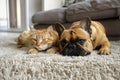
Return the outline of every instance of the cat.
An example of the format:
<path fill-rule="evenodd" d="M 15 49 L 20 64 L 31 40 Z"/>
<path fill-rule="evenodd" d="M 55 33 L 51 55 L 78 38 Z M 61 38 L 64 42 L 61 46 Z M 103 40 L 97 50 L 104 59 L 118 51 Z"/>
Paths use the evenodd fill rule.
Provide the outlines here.
<path fill-rule="evenodd" d="M 58 51 L 57 47 L 58 43 L 57 43 L 59 38 L 58 37 L 58 33 L 54 30 L 52 26 L 47 27 L 49 28 L 41 29 L 37 29 L 31 28 L 30 30 L 22 32 L 18 37 L 16 41 L 17 41 L 17 44 L 19 48 L 24 47 L 29 47 L 30 48 L 28 52 L 28 54 L 36 54 L 41 51 L 45 51 L 47 53 L 56 53 Z"/>

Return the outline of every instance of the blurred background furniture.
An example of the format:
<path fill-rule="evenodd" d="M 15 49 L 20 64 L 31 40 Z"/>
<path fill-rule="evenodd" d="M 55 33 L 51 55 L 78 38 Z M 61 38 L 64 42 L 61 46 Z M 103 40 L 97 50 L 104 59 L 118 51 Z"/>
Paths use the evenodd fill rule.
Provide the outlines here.
<path fill-rule="evenodd" d="M 112 1 L 114 0 L 104 1 L 101 0 L 97 1 L 99 0 L 94 1 L 96 0 L 91 1 L 93 0 L 87 1 L 88 0 L 84 1 L 86 0 L 79 1 L 79 0 L 75 2 L 72 3 L 74 4 L 68 5 L 66 6 L 61 8 L 49 10 L 47 11 L 41 11 L 34 14 L 32 18 L 32 22 L 35 24 L 35 28 L 43 28 L 48 26 L 49 25 L 56 24 L 54 23 L 59 22 L 66 26 L 64 27 L 69 27 L 72 22 L 78 21 L 82 19 L 83 17 L 88 16 L 93 20 L 99 21 L 105 26 L 107 35 L 108 36 L 110 40 L 120 40 L 120 1 L 118 0 L 116 0 Z"/>

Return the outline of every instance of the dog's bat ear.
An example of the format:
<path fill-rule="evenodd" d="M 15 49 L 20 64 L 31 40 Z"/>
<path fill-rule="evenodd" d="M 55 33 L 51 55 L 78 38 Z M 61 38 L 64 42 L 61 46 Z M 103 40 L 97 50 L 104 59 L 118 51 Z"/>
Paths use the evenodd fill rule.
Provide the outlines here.
<path fill-rule="evenodd" d="M 62 32 L 66 29 L 65 28 L 61 23 L 54 23 L 56 24 L 52 25 L 55 31 L 56 30 L 57 31 L 59 36 L 61 36 Z"/>
<path fill-rule="evenodd" d="M 92 31 L 90 27 L 91 23 L 91 21 L 90 17 L 86 17 L 80 21 L 81 27 L 91 35 Z"/>

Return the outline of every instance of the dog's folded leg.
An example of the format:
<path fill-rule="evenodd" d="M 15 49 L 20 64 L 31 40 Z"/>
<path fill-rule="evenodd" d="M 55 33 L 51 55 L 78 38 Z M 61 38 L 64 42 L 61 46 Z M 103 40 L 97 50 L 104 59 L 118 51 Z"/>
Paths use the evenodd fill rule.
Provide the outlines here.
<path fill-rule="evenodd" d="M 110 47 L 110 43 L 107 41 L 102 44 L 100 50 L 99 48 L 98 54 L 103 54 L 107 55 L 111 54 Z"/>
<path fill-rule="evenodd" d="M 93 46 L 91 40 L 88 40 L 84 46 L 84 50 L 88 52 L 85 54 L 91 54 L 91 53 L 93 50 Z"/>
<path fill-rule="evenodd" d="M 111 53 L 109 48 L 106 46 L 102 47 L 101 47 L 98 52 L 98 54 L 104 54 L 109 55 Z"/>

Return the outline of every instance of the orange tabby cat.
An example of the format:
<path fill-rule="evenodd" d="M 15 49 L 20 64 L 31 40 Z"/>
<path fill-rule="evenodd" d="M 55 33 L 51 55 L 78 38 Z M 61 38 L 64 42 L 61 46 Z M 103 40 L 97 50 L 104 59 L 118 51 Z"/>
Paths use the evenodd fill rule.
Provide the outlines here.
<path fill-rule="evenodd" d="M 56 53 L 57 51 L 57 46 L 56 48 L 58 40 L 58 35 L 56 31 L 54 30 L 52 26 L 50 26 L 46 29 L 41 29 L 39 30 L 33 29 L 26 31 L 25 31 L 22 33 L 20 35 L 17 39 L 18 48 L 19 47 L 24 47 L 22 46 L 33 47 L 27 52 L 30 54 L 35 54 L 39 52 L 40 51 L 46 51 L 48 53 Z"/>

